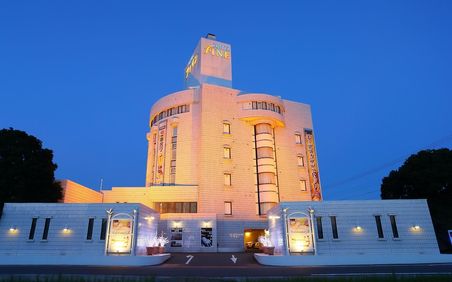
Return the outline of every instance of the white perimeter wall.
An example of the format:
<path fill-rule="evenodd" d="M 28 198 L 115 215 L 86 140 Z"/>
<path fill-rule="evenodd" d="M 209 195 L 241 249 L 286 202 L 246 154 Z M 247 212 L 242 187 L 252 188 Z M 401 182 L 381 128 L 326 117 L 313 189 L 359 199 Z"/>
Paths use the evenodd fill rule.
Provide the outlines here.
<path fill-rule="evenodd" d="M 144 254 L 148 236 L 155 236 L 159 215 L 151 209 L 139 204 L 74 204 L 52 203 L 34 203 L 18 204 L 6 203 L 0 221 L 0 255 L 70 255 L 95 256 L 104 255 L 105 245 L 105 240 L 100 240 L 102 218 L 107 218 L 106 209 L 113 209 L 113 213 L 128 213 L 132 214 L 134 209 L 138 209 L 138 225 L 137 248 L 137 254 Z M 38 217 L 34 239 L 29 241 L 29 233 L 33 217 Z M 45 218 L 51 218 L 50 226 L 47 240 L 42 240 Z M 91 240 L 86 240 L 89 218 L 94 218 L 93 235 Z M 155 220 L 150 222 L 144 218 L 154 216 Z M 70 228 L 70 233 L 62 232 L 65 227 Z M 11 232 L 10 227 L 15 227 L 17 231 Z"/>
<path fill-rule="evenodd" d="M 269 225 L 273 240 L 276 246 L 275 251 L 281 253 L 283 246 L 283 216 L 282 209 L 288 208 L 287 214 L 297 211 L 307 212 L 310 207 L 315 210 L 315 216 L 322 216 L 324 239 L 318 239 L 316 222 L 314 218 L 315 237 L 319 255 L 353 255 L 372 254 L 376 255 L 391 254 L 440 254 L 426 200 L 370 200 L 368 201 L 335 201 L 313 202 L 287 202 L 281 203 L 269 212 Z M 389 215 L 395 215 L 399 236 L 398 240 L 393 237 Z M 384 239 L 379 239 L 374 215 L 380 215 L 384 234 Z M 330 216 L 336 216 L 339 239 L 333 239 Z M 421 228 L 417 231 L 412 229 L 412 225 L 417 225 Z M 361 232 L 355 232 L 356 225 L 362 228 Z M 272 220 L 271 216 L 280 217 Z"/>

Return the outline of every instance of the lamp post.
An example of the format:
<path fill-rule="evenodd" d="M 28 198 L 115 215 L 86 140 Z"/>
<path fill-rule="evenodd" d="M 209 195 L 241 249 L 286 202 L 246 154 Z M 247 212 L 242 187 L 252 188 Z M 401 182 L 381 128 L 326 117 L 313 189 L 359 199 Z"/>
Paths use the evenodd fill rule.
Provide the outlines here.
<path fill-rule="evenodd" d="M 310 225 L 312 240 L 313 241 L 314 255 L 318 255 L 317 254 L 316 237 L 314 233 L 314 213 L 315 211 L 311 207 L 307 210 L 309 211 L 311 224 Z"/>
<path fill-rule="evenodd" d="M 287 212 L 288 208 L 284 208 L 283 211 L 283 218 L 282 225 L 283 223 L 284 234 L 283 238 L 284 248 L 283 255 L 290 255 L 288 243 L 288 236 L 287 219 Z"/>

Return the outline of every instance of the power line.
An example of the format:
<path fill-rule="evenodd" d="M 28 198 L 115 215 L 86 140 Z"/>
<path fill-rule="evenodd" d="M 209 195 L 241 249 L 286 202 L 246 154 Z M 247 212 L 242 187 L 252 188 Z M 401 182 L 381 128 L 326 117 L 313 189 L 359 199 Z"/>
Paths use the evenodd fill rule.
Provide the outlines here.
<path fill-rule="evenodd" d="M 392 166 L 405 160 L 413 153 L 410 153 L 395 159 L 376 167 L 358 174 L 348 178 L 342 180 L 337 182 L 330 185 L 326 185 L 329 189 L 340 186 L 353 181 L 372 174 L 388 167 Z M 418 151 L 421 150 L 437 146 L 437 145 L 441 144 L 450 139 L 452 139 L 452 133 L 450 134 L 445 136 L 425 146 L 421 147 Z"/>

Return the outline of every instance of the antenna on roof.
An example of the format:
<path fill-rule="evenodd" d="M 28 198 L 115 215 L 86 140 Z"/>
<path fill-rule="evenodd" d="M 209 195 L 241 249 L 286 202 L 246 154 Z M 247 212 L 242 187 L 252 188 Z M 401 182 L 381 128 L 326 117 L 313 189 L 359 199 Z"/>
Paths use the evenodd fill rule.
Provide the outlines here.
<path fill-rule="evenodd" d="M 206 36 L 207 40 L 208 39 L 216 40 L 216 35 L 211 33 L 208 33 Z"/>
<path fill-rule="evenodd" d="M 103 178 L 100 178 L 100 190 L 103 190 Z"/>

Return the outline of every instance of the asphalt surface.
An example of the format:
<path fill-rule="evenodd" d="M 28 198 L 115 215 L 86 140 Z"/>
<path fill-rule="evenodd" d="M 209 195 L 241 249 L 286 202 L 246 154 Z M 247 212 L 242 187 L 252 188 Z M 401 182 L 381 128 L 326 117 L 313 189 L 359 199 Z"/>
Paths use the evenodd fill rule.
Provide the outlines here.
<path fill-rule="evenodd" d="M 344 276 L 367 275 L 388 275 L 399 274 L 414 275 L 418 274 L 431 275 L 452 275 L 452 264 L 427 264 L 405 265 L 369 265 L 365 266 L 289 267 L 283 267 L 263 266 L 258 264 L 254 259 L 253 254 L 243 253 L 195 253 L 191 254 L 185 253 L 175 254 L 173 253 L 171 258 L 164 264 L 157 266 L 119 267 L 71 266 L 0 266 L 0 276 L 15 275 L 90 275 L 149 276 L 164 278 L 169 277 L 276 277 L 303 276 Z"/>

